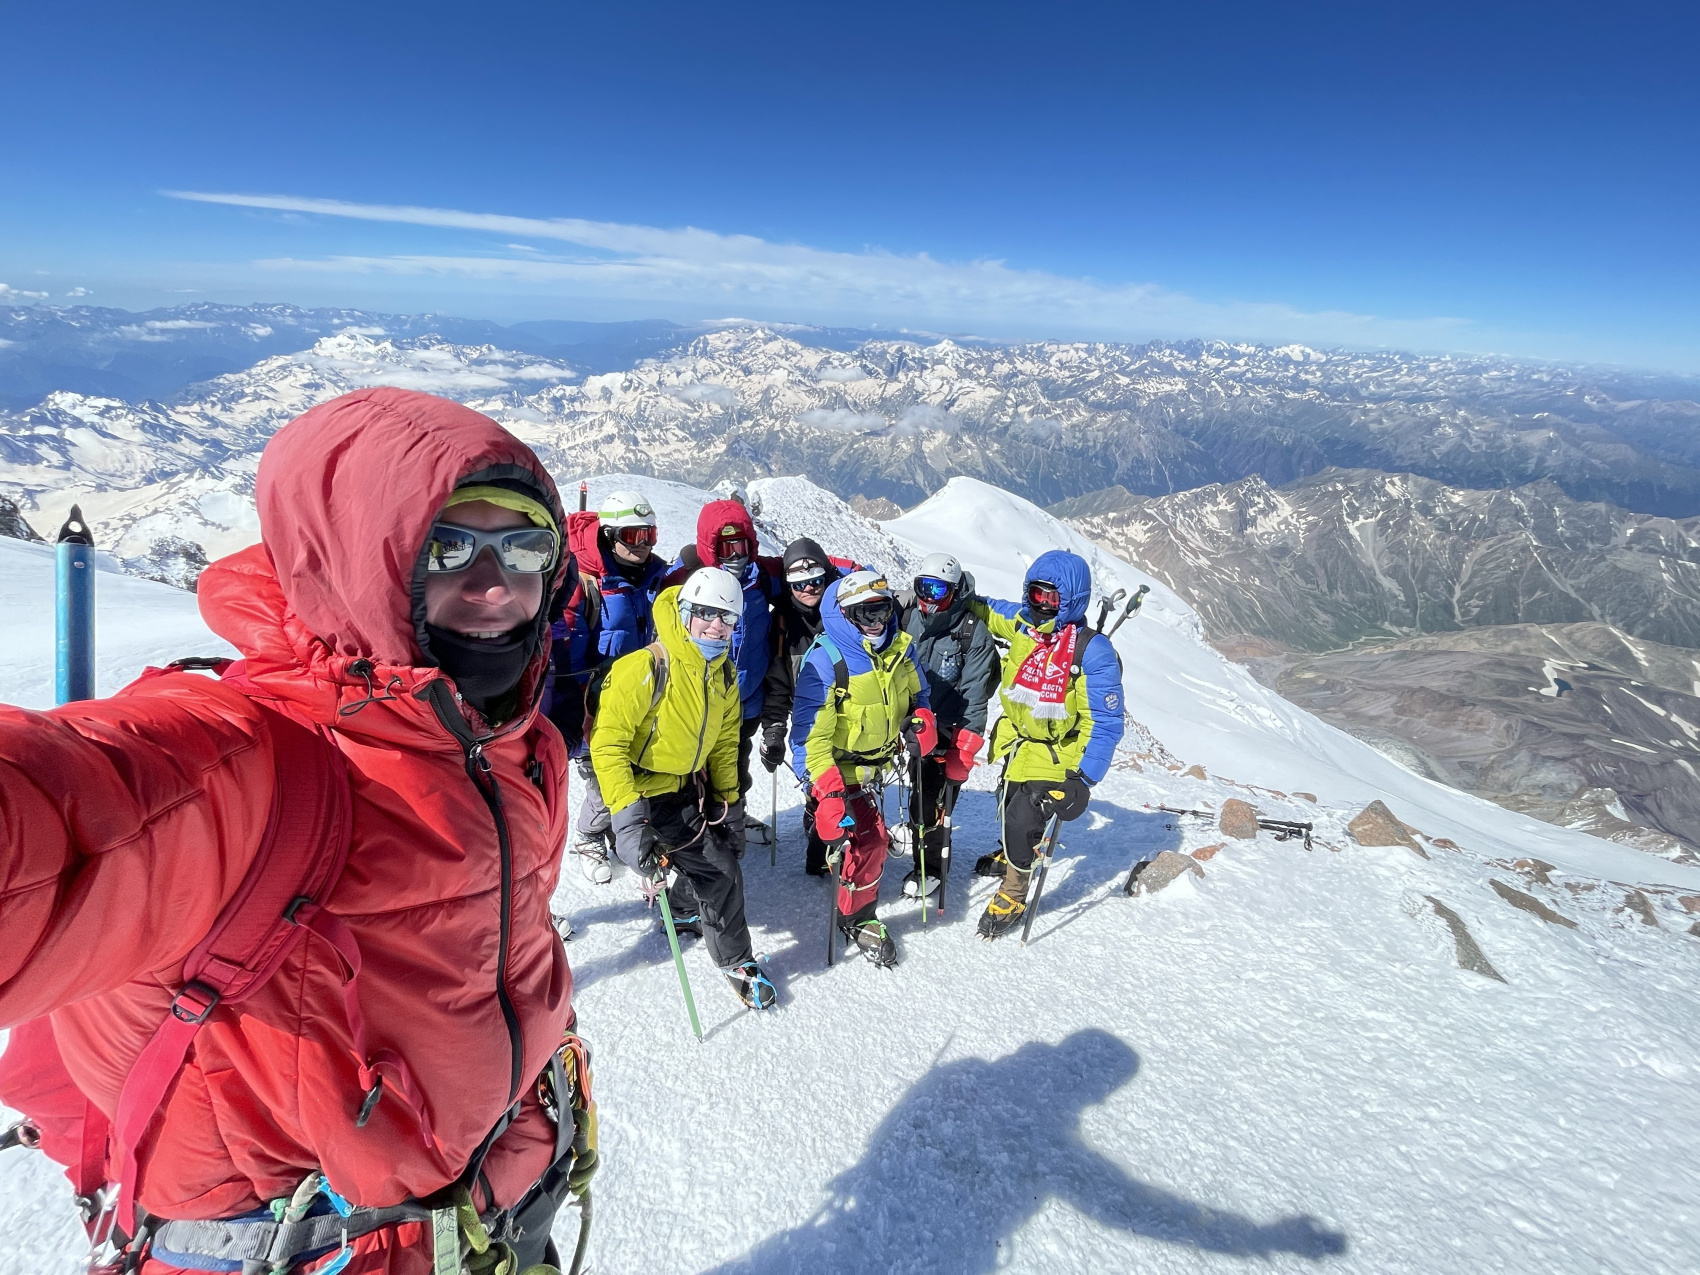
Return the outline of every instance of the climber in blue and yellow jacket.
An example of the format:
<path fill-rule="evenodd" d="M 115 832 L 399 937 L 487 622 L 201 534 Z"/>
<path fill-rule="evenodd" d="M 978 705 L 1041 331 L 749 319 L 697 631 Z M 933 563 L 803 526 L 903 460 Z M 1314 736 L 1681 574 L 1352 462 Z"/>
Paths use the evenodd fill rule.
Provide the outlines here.
<path fill-rule="evenodd" d="M 1027 570 L 1021 603 L 971 597 L 967 603 L 996 639 L 1009 643 L 999 690 L 1003 713 L 992 732 L 990 759 L 1005 763 L 1002 803 L 1003 851 L 979 859 L 975 874 L 1004 878 L 979 923 L 978 933 L 987 940 L 999 938 L 1022 921 L 1037 849 L 1052 812 L 1065 822 L 1079 817 L 1088 807 L 1091 788 L 1106 775 L 1125 729 L 1121 661 L 1109 639 L 1086 625 L 1092 587 L 1089 564 L 1073 552 L 1052 550 L 1040 555 Z"/>
<path fill-rule="evenodd" d="M 839 872 L 837 908 L 841 932 L 871 961 L 886 968 L 897 962 L 896 948 L 876 914 L 879 880 L 890 845 L 880 810 L 877 783 L 881 770 L 904 748 L 912 758 L 928 756 L 938 745 L 926 677 L 916 657 L 910 636 L 900 631 L 894 595 L 882 574 L 858 569 L 829 585 L 819 605 L 824 628 L 803 661 L 795 683 L 790 740 L 795 772 L 815 801 L 815 826 Z"/>

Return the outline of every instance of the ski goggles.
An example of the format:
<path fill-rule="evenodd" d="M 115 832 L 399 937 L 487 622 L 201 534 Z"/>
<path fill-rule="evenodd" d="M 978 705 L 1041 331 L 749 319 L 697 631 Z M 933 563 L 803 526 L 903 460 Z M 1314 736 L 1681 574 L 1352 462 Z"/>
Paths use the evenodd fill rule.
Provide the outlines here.
<path fill-rule="evenodd" d="M 1061 606 L 1060 591 L 1056 585 L 1043 580 L 1034 580 L 1027 583 L 1026 598 L 1029 606 L 1033 611 L 1054 615 L 1060 612 Z"/>
<path fill-rule="evenodd" d="M 752 555 L 753 549 L 750 541 L 747 537 L 738 536 L 719 539 L 716 546 L 717 562 L 735 559 L 747 561 Z"/>
<path fill-rule="evenodd" d="M 493 548 L 498 562 L 505 571 L 518 574 L 538 574 L 546 572 L 555 564 L 558 538 L 553 529 L 534 526 L 485 531 L 460 527 L 449 523 L 437 523 L 432 528 L 425 546 L 426 568 L 429 573 L 453 573 L 469 568 L 485 548 Z"/>
<path fill-rule="evenodd" d="M 914 590 L 917 598 L 930 603 L 942 604 L 950 600 L 954 593 L 956 587 L 950 582 L 936 577 L 922 576 L 914 579 Z"/>
<path fill-rule="evenodd" d="M 740 617 L 737 613 L 728 611 L 702 603 L 685 603 L 681 609 L 686 619 L 697 619 L 707 623 L 718 623 L 729 629 L 736 627 Z"/>
<path fill-rule="evenodd" d="M 653 547 L 657 542 L 658 535 L 657 528 L 652 525 L 634 525 L 615 528 L 614 533 L 617 540 L 628 547 Z"/>
<path fill-rule="evenodd" d="M 892 599 L 885 597 L 877 597 L 867 601 L 855 604 L 843 610 L 846 618 L 859 629 L 870 632 L 883 629 L 891 619 L 894 609 Z"/>

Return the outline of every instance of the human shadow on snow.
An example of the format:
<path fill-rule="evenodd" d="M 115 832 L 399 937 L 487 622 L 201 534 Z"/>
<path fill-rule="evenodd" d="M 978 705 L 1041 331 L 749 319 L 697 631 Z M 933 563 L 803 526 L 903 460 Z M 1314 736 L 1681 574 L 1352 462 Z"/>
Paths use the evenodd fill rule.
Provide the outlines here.
<path fill-rule="evenodd" d="M 1196 1202 L 1135 1178 L 1088 1143 L 1079 1129 L 1083 1108 L 1102 1102 L 1134 1077 L 1140 1063 L 1134 1050 L 1106 1031 L 1087 1028 L 1054 1045 L 1031 1042 L 996 1062 L 970 1058 L 937 1066 L 916 1084 L 873 1133 L 859 1162 L 829 1183 L 830 1198 L 808 1222 L 768 1238 L 745 1255 L 714 1269 L 714 1275 L 764 1275 L 771 1272 L 864 1271 L 991 1272 L 1019 1259 L 1028 1268 L 1056 1264 L 1056 1255 L 1024 1251 L 1018 1231 L 1054 1197 L 1101 1227 L 1228 1256 L 1250 1258 L 1289 1253 L 1314 1260 L 1346 1252 L 1347 1237 L 1302 1214 L 1266 1223 Z"/>

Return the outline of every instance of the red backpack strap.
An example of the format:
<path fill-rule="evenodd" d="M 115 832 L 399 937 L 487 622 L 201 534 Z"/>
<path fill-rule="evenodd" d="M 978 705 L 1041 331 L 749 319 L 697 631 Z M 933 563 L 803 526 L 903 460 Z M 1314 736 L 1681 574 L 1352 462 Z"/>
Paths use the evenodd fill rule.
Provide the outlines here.
<path fill-rule="evenodd" d="M 273 747 L 275 774 L 271 810 L 257 853 L 236 892 L 183 965 L 184 982 L 166 1016 L 130 1070 L 119 1099 L 115 1132 L 120 1155 L 118 1221 L 133 1235 L 139 1149 L 201 1026 L 220 1004 L 238 1002 L 266 983 L 309 929 L 321 935 L 341 953 L 357 1049 L 364 1049 L 363 1028 L 351 988 L 359 969 L 359 952 L 345 925 L 320 907 L 343 870 L 350 844 L 352 817 L 346 762 L 331 740 L 267 707 L 263 715 Z"/>

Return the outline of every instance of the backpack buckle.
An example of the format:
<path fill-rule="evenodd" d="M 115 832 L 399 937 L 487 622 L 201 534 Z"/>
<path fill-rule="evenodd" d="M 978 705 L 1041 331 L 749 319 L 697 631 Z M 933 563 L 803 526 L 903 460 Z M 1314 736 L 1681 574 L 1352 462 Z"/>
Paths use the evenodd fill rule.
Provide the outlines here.
<path fill-rule="evenodd" d="M 203 1023 L 223 997 L 220 992 L 197 980 L 190 980 L 174 998 L 170 1007 L 172 1016 L 185 1023 L 196 1025 Z"/>

